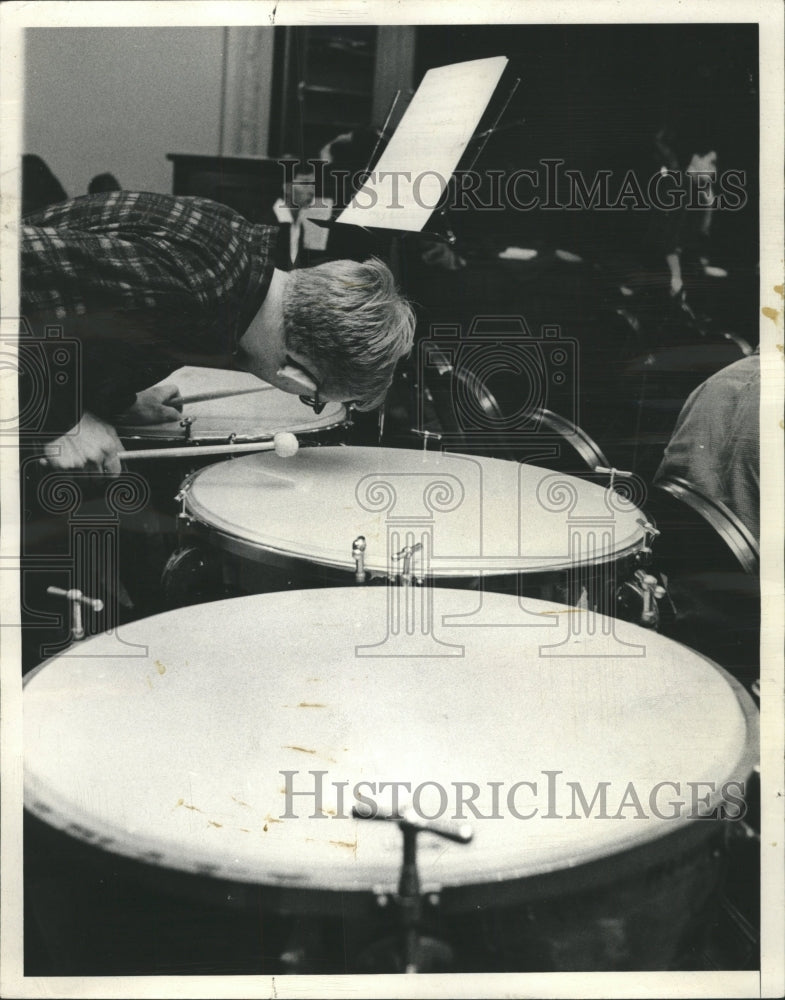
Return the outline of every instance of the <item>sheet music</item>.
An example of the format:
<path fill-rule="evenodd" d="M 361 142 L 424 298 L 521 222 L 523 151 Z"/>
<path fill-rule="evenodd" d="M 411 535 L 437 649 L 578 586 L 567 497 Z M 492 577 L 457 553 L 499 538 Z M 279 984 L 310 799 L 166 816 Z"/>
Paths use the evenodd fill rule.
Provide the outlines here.
<path fill-rule="evenodd" d="M 436 68 L 426 73 L 399 125 L 370 177 L 336 222 L 374 228 L 395 229 L 417 232 L 422 230 L 438 203 L 450 178 L 474 133 L 508 63 L 508 58 L 500 56 Z"/>

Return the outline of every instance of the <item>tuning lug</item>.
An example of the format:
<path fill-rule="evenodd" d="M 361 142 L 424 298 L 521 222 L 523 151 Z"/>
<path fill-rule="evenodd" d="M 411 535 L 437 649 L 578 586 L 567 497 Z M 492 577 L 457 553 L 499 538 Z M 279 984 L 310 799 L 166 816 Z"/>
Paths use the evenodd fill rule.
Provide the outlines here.
<path fill-rule="evenodd" d="M 361 535 L 356 538 L 352 545 L 352 557 L 355 562 L 355 581 L 359 584 L 365 583 L 366 579 L 366 575 L 364 563 L 367 544 L 365 537 Z"/>
<path fill-rule="evenodd" d="M 659 617 L 657 602 L 665 596 L 666 592 L 665 588 L 661 585 L 656 577 L 645 572 L 645 570 L 639 569 L 634 573 L 638 583 L 643 603 L 641 614 L 641 624 L 645 626 L 657 625 Z"/>

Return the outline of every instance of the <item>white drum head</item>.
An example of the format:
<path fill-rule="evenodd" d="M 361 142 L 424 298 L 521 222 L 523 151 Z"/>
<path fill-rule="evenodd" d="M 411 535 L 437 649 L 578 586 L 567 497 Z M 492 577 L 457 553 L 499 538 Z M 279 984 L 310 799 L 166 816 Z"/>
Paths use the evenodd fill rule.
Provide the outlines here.
<path fill-rule="evenodd" d="M 755 752 L 757 715 L 749 698 L 715 665 L 676 643 L 623 622 L 615 622 L 615 638 L 603 628 L 570 638 L 567 655 L 546 655 L 566 634 L 567 608 L 531 600 L 525 628 L 507 625 L 518 607 L 514 597 L 484 594 L 486 614 L 500 622 L 497 628 L 449 628 L 441 617 L 471 609 L 478 595 L 446 589 L 434 589 L 434 636 L 463 647 L 463 656 L 357 656 L 357 647 L 382 642 L 386 637 L 388 588 L 357 588 L 258 595 L 178 610 L 123 626 L 121 636 L 105 634 L 79 644 L 30 674 L 24 690 L 25 804 L 44 821 L 103 848 L 172 869 L 292 890 L 395 891 L 401 859 L 401 834 L 393 823 L 351 819 L 356 793 L 381 804 L 380 782 L 400 782 L 400 802 L 411 798 L 420 814 L 456 815 L 456 782 L 476 783 L 479 818 L 462 806 L 475 837 L 464 846 L 421 833 L 418 862 L 424 889 L 488 885 L 573 867 L 657 840 L 691 823 L 691 782 L 712 803 L 724 782 L 748 777 Z M 573 782 L 590 802 L 599 783 L 606 783 L 608 817 L 576 815 Z M 621 642 L 644 647 L 642 655 L 621 656 Z M 631 786 L 644 815 L 631 803 Z"/>
<path fill-rule="evenodd" d="M 294 395 L 282 391 L 245 372 L 187 366 L 176 371 L 161 383 L 176 385 L 182 396 L 222 391 L 237 391 L 262 387 L 264 391 L 186 404 L 182 416 L 192 418 L 190 439 L 199 442 L 224 442 L 234 434 L 238 443 L 271 439 L 279 430 L 305 435 L 345 424 L 347 415 L 345 405 L 335 402 L 327 403 L 322 413 L 317 415 Z M 169 423 L 139 426 L 123 425 L 118 427 L 118 432 L 124 439 L 163 439 L 184 440 L 187 432 L 177 420 Z"/>
<path fill-rule="evenodd" d="M 564 569 L 612 560 L 641 547 L 645 537 L 643 512 L 619 495 L 596 484 L 537 467 L 485 457 L 386 448 L 330 447 L 304 450 L 288 461 L 271 454 L 260 454 L 210 466 L 194 475 L 187 493 L 187 508 L 198 520 L 235 540 L 240 539 L 277 556 L 291 556 L 324 566 L 353 570 L 352 543 L 361 534 L 366 539 L 365 566 L 371 574 L 386 575 L 391 554 L 407 544 L 407 531 L 418 539 L 423 531 L 433 531 L 428 576 L 449 578 Z"/>

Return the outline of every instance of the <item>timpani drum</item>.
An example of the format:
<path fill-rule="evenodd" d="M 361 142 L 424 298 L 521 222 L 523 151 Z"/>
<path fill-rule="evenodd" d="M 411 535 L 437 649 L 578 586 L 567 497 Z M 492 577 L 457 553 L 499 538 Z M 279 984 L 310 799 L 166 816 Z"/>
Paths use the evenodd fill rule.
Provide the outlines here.
<path fill-rule="evenodd" d="M 728 830 L 743 811 L 744 786 L 758 758 L 757 711 L 744 689 L 713 662 L 657 634 L 614 619 L 615 637 L 636 654 L 622 655 L 602 628 L 573 637 L 569 647 L 559 644 L 569 608 L 533 600 L 536 620 L 516 629 L 517 602 L 508 595 L 485 595 L 491 628 L 455 629 L 444 622 L 472 603 L 472 593 L 436 587 L 430 628 L 443 643 L 461 644 L 460 657 L 390 655 L 384 648 L 389 588 L 355 587 L 256 595 L 168 612 L 124 627 L 136 655 L 119 656 L 111 635 L 96 636 L 43 664 L 27 677 L 23 693 L 26 808 L 47 827 L 85 844 L 111 867 L 123 862 L 155 884 L 248 907 L 249 919 L 267 912 L 278 922 L 307 922 L 335 946 L 328 971 L 367 971 L 379 940 L 395 939 L 402 836 L 397 823 L 354 818 L 352 804 L 411 811 L 424 822 L 470 824 L 472 841 L 458 844 L 425 830 L 418 835 L 417 861 L 423 906 L 421 930 L 450 948 L 455 971 L 675 968 L 705 924 L 721 888 Z"/>
<path fill-rule="evenodd" d="M 127 467 L 142 487 L 148 499 L 144 510 L 123 516 L 121 542 L 123 566 L 132 568 L 125 583 L 136 608 L 150 615 L 173 601 L 161 591 L 161 578 L 168 560 L 177 546 L 175 498 L 185 477 L 197 470 L 221 460 L 221 456 L 199 453 L 206 446 L 270 442 L 278 432 L 295 432 L 303 448 L 343 442 L 350 425 L 347 409 L 342 403 L 330 402 L 319 416 L 300 402 L 297 396 L 283 392 L 248 373 L 189 366 L 172 373 L 165 381 L 178 387 L 183 397 L 216 394 L 231 391 L 240 394 L 184 404 L 182 421 L 142 426 L 119 425 L 118 432 L 126 450 L 153 449 L 178 450 L 177 457 L 166 454 L 155 459 L 136 459 L 127 462 Z M 193 574 L 188 569 L 181 571 L 190 582 Z M 187 447 L 187 455 L 181 456 L 182 447 Z"/>
<path fill-rule="evenodd" d="M 186 366 L 167 377 L 163 384 L 175 384 L 183 397 L 233 392 L 237 395 L 186 403 L 183 408 L 182 420 L 142 426 L 119 425 L 118 432 L 126 448 L 181 446 L 189 443 L 195 446 L 231 443 L 243 444 L 270 440 L 281 430 L 296 433 L 302 445 L 336 442 L 348 426 L 347 411 L 343 404 L 334 402 L 326 404 L 324 411 L 318 415 L 302 404 L 297 396 L 283 392 L 246 372 Z"/>
<path fill-rule="evenodd" d="M 285 462 L 270 454 L 254 455 L 205 468 L 186 480 L 181 491 L 182 521 L 190 526 L 183 554 L 198 549 L 221 555 L 224 583 L 232 594 L 388 579 L 401 575 L 442 585 L 482 587 L 615 613 L 617 587 L 649 559 L 647 518 L 631 499 L 596 482 L 529 465 L 487 457 L 386 448 L 327 448 L 305 451 Z M 186 590 L 177 577 L 178 567 L 188 562 L 178 554 L 164 574 L 169 592 L 182 597 Z"/>

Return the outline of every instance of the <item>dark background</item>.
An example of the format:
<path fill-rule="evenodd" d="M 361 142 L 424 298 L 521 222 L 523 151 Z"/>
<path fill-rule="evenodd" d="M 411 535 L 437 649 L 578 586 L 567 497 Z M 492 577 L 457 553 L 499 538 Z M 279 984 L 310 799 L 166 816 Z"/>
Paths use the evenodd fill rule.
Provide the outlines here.
<path fill-rule="evenodd" d="M 758 24 L 634 25 L 421 26 L 416 33 L 416 85 L 428 69 L 449 63 L 504 54 L 510 59 L 509 74 L 522 80 L 501 124 L 524 117 L 524 125 L 490 138 L 477 169 L 534 169 L 542 158 L 563 158 L 566 168 L 581 170 L 589 180 L 598 169 L 612 170 L 617 188 L 627 170 L 634 169 L 645 180 L 660 167 L 652 138 L 663 125 L 671 127 L 685 168 L 693 151 L 717 150 L 719 172 L 731 169 L 746 171 L 748 203 L 742 211 L 716 213 L 714 236 L 724 255 L 743 267 L 757 262 L 758 92 Z M 492 221 L 531 237 L 568 238 L 585 246 L 634 248 L 646 220 L 634 212 L 588 213 L 528 211 Z M 483 225 L 476 217 L 467 224 Z"/>

